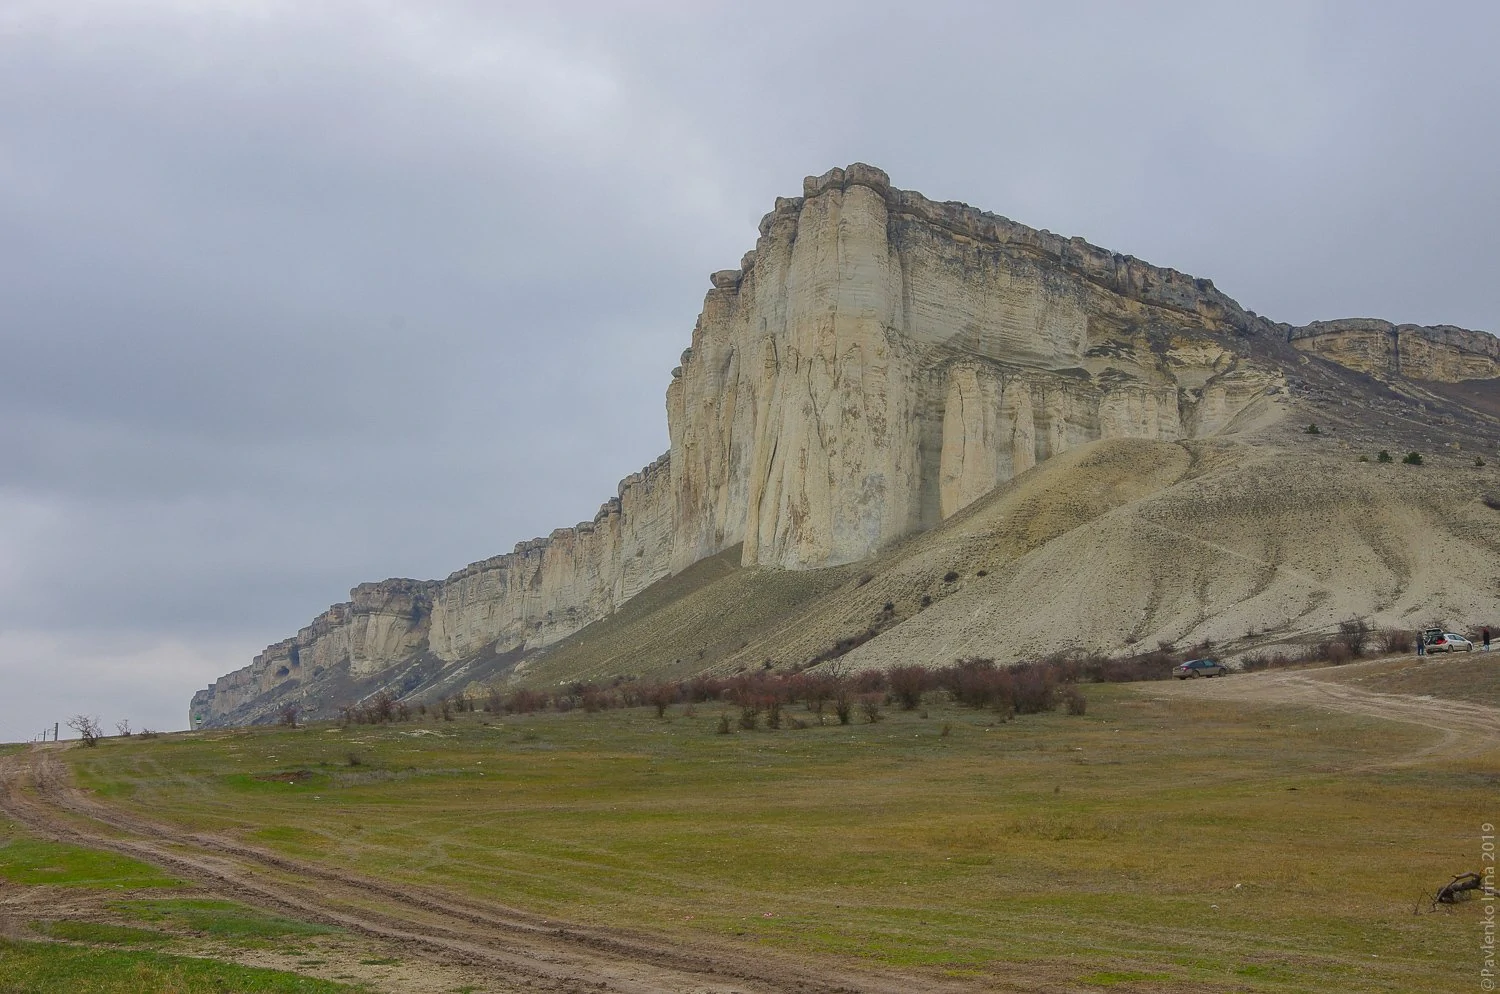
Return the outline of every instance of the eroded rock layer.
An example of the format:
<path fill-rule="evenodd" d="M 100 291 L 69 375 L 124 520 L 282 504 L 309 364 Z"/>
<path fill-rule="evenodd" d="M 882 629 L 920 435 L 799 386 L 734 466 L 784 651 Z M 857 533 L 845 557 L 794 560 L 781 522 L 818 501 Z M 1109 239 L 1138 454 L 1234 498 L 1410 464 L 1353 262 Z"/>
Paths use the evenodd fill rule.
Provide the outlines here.
<path fill-rule="evenodd" d="M 1449 383 L 1500 376 L 1500 338 L 1488 333 L 1447 326 L 1398 325 L 1378 319 L 1345 319 L 1313 323 L 1293 330 L 1290 337 L 1293 347 L 1329 358 L 1345 366 L 1383 378 L 1394 377 Z"/>
<path fill-rule="evenodd" d="M 802 197 L 779 198 L 738 269 L 717 272 L 666 398 L 671 452 L 625 481 L 592 521 L 559 530 L 434 582 L 395 580 L 363 585 L 304 629 L 194 696 L 193 721 L 210 725 L 264 719 L 276 705 L 336 676 L 354 691 L 387 685 L 414 692 L 411 682 L 483 655 L 504 657 L 547 646 L 610 613 L 651 583 L 739 543 L 744 565 L 800 569 L 850 563 L 936 524 L 1035 464 L 1088 442 L 1109 437 L 1172 441 L 1229 429 L 1257 401 L 1285 390 L 1274 354 L 1292 344 L 1362 369 L 1438 379 L 1496 375 L 1494 336 L 1451 329 L 1414 329 L 1377 322 L 1338 322 L 1293 330 L 1248 313 L 1210 283 L 955 203 L 939 203 L 892 187 L 881 170 L 858 164 L 805 180 Z"/>

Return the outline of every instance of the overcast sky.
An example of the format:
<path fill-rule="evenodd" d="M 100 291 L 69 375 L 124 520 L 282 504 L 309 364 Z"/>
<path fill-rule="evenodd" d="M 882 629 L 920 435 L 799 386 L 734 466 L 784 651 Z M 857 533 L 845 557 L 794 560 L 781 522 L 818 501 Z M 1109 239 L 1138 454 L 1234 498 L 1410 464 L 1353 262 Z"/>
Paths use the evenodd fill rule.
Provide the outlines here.
<path fill-rule="evenodd" d="M 301 626 L 364 579 L 437 576 L 593 514 L 618 481 L 667 449 L 663 394 L 714 270 L 735 267 L 776 195 L 799 195 L 802 176 L 860 160 L 885 168 L 898 186 L 961 201 L 1211 279 L 1250 309 L 1289 322 L 1354 315 L 1499 328 L 1497 4 L 744 3 L 558 4 L 273 0 L 3 0 L 0 20 L 0 740 L 24 739 L 78 711 L 160 728 L 183 728 L 190 694 Z"/>

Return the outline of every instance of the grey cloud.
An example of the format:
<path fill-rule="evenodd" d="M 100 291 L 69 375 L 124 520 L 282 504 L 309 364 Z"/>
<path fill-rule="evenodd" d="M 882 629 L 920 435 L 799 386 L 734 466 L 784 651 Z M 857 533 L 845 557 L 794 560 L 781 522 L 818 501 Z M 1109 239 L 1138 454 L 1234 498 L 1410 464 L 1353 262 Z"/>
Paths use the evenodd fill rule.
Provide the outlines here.
<path fill-rule="evenodd" d="M 1497 110 L 1487 47 L 1500 22 L 1492 5 L 1263 4 L 1231 11 L 1200 4 L 579 6 L 499 10 L 488 2 L 185 5 L 12 1 L 0 15 L 0 655 L 14 700 L 57 702 L 133 670 L 139 698 L 176 715 L 191 691 L 302 624 L 357 582 L 392 575 L 436 576 L 591 514 L 621 478 L 666 449 L 662 394 L 712 270 L 735 265 L 775 196 L 799 193 L 801 175 L 862 159 L 887 169 L 897 184 L 983 207 L 1213 279 L 1252 309 L 1292 322 L 1357 313 L 1496 328 L 1500 290 L 1486 275 L 1500 201 L 1492 176 Z M 0 714 L 0 738 L 24 735 L 35 721 L 23 702 Z"/>

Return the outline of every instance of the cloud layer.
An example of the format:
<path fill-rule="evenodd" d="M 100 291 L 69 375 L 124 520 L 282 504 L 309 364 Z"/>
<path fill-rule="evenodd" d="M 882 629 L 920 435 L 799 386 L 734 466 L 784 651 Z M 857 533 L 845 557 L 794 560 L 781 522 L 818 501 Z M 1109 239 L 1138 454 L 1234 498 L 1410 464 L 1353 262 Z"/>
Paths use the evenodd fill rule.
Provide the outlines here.
<path fill-rule="evenodd" d="M 921 5 L 571 5 L 561 12 L 502 10 L 489 3 L 10 2 L 0 14 L 0 668 L 0 739 L 24 738 L 77 710 L 180 728 L 191 692 L 291 632 L 357 582 L 391 575 L 436 576 L 592 514 L 617 481 L 667 448 L 661 394 L 694 320 L 709 271 L 735 265 L 775 196 L 798 193 L 802 175 L 860 159 L 882 166 L 899 186 L 960 200 L 1213 279 L 1248 307 L 1290 322 L 1359 314 L 1496 329 L 1500 287 L 1487 277 L 1500 210 L 1489 50 L 1500 16 L 1491 4 L 1410 7 L 1290 3 L 1224 13 L 1195 4 Z"/>

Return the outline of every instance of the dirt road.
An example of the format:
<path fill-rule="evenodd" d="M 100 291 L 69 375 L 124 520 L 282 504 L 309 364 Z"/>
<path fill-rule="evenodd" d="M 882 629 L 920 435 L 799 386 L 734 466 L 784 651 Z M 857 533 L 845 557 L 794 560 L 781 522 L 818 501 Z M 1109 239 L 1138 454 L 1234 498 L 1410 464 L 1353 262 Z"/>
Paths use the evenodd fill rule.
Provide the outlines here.
<path fill-rule="evenodd" d="M 74 787 L 57 748 L 34 747 L 30 752 L 0 757 L 0 811 L 41 837 L 114 851 L 157 865 L 216 894 L 295 918 L 334 926 L 400 947 L 407 955 L 482 968 L 493 991 L 616 992 L 623 994 L 768 994 L 794 991 L 809 994 L 905 994 L 912 990 L 955 992 L 974 989 L 924 977 L 869 973 L 838 964 L 814 964 L 762 950 L 704 943 L 677 945 L 648 936 L 563 923 L 503 907 L 403 885 L 398 887 L 336 867 L 301 861 L 220 836 L 191 833 L 107 806 Z M 1044 982 L 1025 989 L 1054 989 Z"/>
<path fill-rule="evenodd" d="M 1143 693 L 1241 702 L 1246 704 L 1304 706 L 1369 716 L 1420 725 L 1440 734 L 1439 740 L 1386 765 L 1405 766 L 1440 760 L 1464 759 L 1500 748 L 1500 709 L 1483 704 L 1416 695 L 1379 693 L 1359 689 L 1340 681 L 1356 676 L 1364 666 L 1380 665 L 1372 662 L 1334 668 L 1237 674 L 1222 678 L 1199 679 L 1142 685 Z"/>

